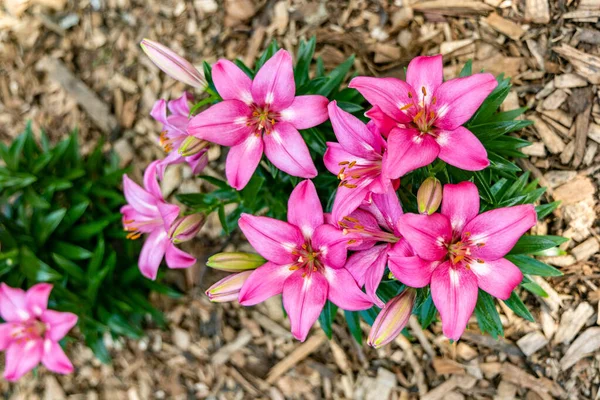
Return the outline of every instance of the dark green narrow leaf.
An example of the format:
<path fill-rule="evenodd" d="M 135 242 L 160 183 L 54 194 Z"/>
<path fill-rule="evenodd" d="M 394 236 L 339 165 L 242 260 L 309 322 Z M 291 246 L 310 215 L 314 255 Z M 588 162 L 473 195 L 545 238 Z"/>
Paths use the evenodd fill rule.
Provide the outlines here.
<path fill-rule="evenodd" d="M 517 293 L 513 291 L 509 299 L 505 300 L 504 302 L 514 313 L 523 318 L 531 322 L 535 322 L 533 317 L 525 305 L 517 294 Z"/>
<path fill-rule="evenodd" d="M 433 302 L 431 294 L 430 294 L 420 308 L 417 316 L 420 323 L 423 329 L 427 329 L 434 320 L 437 314 L 437 310 Z"/>
<path fill-rule="evenodd" d="M 508 255 L 504 257 L 513 263 L 525 274 L 535 275 L 542 276 L 562 276 L 563 274 L 561 271 L 551 266 L 526 255 L 520 255 L 517 254 L 513 255 Z"/>
<path fill-rule="evenodd" d="M 459 74 L 459 77 L 464 77 L 472 75 L 472 59 L 469 59 L 465 64 L 461 70 Z"/>
<path fill-rule="evenodd" d="M 52 258 L 56 266 L 58 266 L 61 270 L 65 272 L 65 274 L 79 282 L 84 282 L 85 276 L 81 268 L 77 264 L 70 260 L 56 253 L 52 253 Z"/>
<path fill-rule="evenodd" d="M 73 260 L 82 260 L 87 259 L 91 257 L 93 253 L 79 246 L 74 245 L 66 242 L 58 241 L 54 243 L 53 248 L 54 253 L 58 254 L 68 259 Z"/>
<path fill-rule="evenodd" d="M 20 253 L 20 269 L 23 275 L 29 280 L 37 282 L 48 282 L 57 280 L 62 278 L 62 274 L 51 268 L 45 263 L 38 258 L 36 256 L 28 247 L 22 247 Z"/>
<path fill-rule="evenodd" d="M 541 220 L 557 209 L 561 202 L 559 201 L 555 201 L 547 204 L 543 204 L 536 206 L 536 210 L 538 218 L 538 220 Z"/>
<path fill-rule="evenodd" d="M 475 312 L 480 330 L 484 333 L 488 333 L 496 338 L 499 336 L 503 336 L 504 333 L 500 317 L 496 309 L 493 297 L 482 290 L 479 290 L 478 300 L 475 308 Z"/>
<path fill-rule="evenodd" d="M 531 254 L 535 253 L 558 246 L 570 239 L 559 236 L 544 235 L 525 235 L 519 239 L 509 254 Z"/>
<path fill-rule="evenodd" d="M 100 233 L 110 224 L 110 220 L 99 220 L 85 224 L 82 224 L 77 226 L 70 231 L 70 237 L 74 240 L 86 240 Z"/>
<path fill-rule="evenodd" d="M 267 48 L 256 62 L 254 71 L 256 71 L 256 72 L 264 65 L 266 61 L 272 57 L 279 49 L 279 47 L 276 40 L 274 38 Z"/>
<path fill-rule="evenodd" d="M 329 73 L 328 77 L 328 81 L 318 89 L 316 93 L 327 97 L 331 95 L 334 91 L 338 89 L 341 84 L 352 67 L 354 62 L 354 56 L 350 56 L 349 58 Z"/>
<path fill-rule="evenodd" d="M 363 338 L 363 334 L 362 330 L 360 326 L 360 317 L 358 313 L 353 311 L 346 311 L 345 309 L 344 313 L 347 324 L 350 332 L 355 340 L 360 344 L 362 344 Z"/>
<path fill-rule="evenodd" d="M 58 226 L 61 222 L 65 215 L 67 210 L 63 208 L 63 209 L 56 210 L 48 214 L 40 220 L 36 227 L 33 227 L 33 231 L 37 238 L 38 244 L 43 245 L 50 236 Z"/>
<path fill-rule="evenodd" d="M 332 337 L 332 324 L 335 318 L 337 311 L 338 307 L 334 304 L 329 301 L 327 301 L 319 317 L 319 323 L 323 331 L 324 331 L 326 335 L 330 340 Z"/>
<path fill-rule="evenodd" d="M 316 44 L 316 36 L 312 36 L 308 41 L 301 40 L 300 43 L 297 56 L 297 61 L 296 66 L 294 72 L 294 76 L 296 87 L 300 87 L 304 85 L 309 79 L 309 68 L 313 58 Z"/>

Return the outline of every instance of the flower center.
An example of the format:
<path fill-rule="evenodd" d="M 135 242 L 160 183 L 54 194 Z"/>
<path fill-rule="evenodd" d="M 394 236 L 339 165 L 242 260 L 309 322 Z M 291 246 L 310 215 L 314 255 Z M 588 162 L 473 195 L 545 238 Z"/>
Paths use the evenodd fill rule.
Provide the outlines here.
<path fill-rule="evenodd" d="M 253 127 L 256 135 L 260 135 L 263 130 L 266 134 L 270 134 L 273 130 L 281 115 L 277 112 L 270 110 L 268 105 L 261 107 L 255 104 L 252 104 L 252 115 L 247 122 L 247 126 Z"/>
<path fill-rule="evenodd" d="M 411 116 L 412 114 L 412 120 L 417 129 L 424 134 L 429 134 L 434 137 L 438 137 L 433 129 L 435 121 L 437 120 L 437 115 L 432 109 L 431 105 L 435 105 L 437 100 L 435 96 L 432 98 L 430 104 L 426 100 L 428 94 L 425 87 L 421 87 L 421 91 L 423 95 L 421 102 L 416 102 L 413 94 L 409 91 L 408 96 L 412 101 L 400 107 L 400 111 L 408 111 Z"/>
<path fill-rule="evenodd" d="M 323 272 L 324 268 L 320 258 L 322 252 L 318 251 L 314 251 L 310 242 L 310 239 L 299 248 L 300 249 L 296 249 L 291 253 L 297 257 L 296 261 L 288 270 L 295 271 L 304 268 L 302 276 L 304 278 L 308 276 L 314 272 Z"/>
<path fill-rule="evenodd" d="M 28 321 L 14 329 L 11 333 L 11 335 L 15 340 L 20 341 L 27 341 L 39 339 L 44 337 L 48 329 L 47 325 L 43 322 L 37 319 L 32 321 Z"/>
<path fill-rule="evenodd" d="M 342 221 L 337 222 L 341 228 L 342 227 L 344 235 L 351 234 L 358 234 L 362 237 L 368 238 L 372 238 L 378 241 L 390 243 L 395 243 L 399 241 L 399 239 L 395 234 L 379 229 L 378 230 L 367 227 L 360 224 L 360 221 L 353 217 L 345 216 Z M 350 239 L 347 244 L 352 244 L 357 241 L 354 239 Z"/>
<path fill-rule="evenodd" d="M 368 178 L 374 178 L 381 174 L 382 166 L 381 156 L 378 160 L 359 163 L 356 161 L 343 161 L 338 164 L 341 168 L 337 176 L 340 180 L 339 187 L 343 186 L 352 189 L 356 188 L 359 181 Z"/>
<path fill-rule="evenodd" d="M 155 219 L 145 221 L 137 222 L 133 219 L 123 221 L 124 227 L 124 231 L 129 232 L 126 237 L 126 238 L 130 240 L 135 240 L 139 238 L 143 233 L 140 229 L 145 226 L 150 225 L 161 224 L 163 220 Z"/>
<path fill-rule="evenodd" d="M 451 262 L 454 265 L 460 262 L 466 263 L 465 264 L 468 269 L 473 262 L 484 263 L 484 260 L 473 258 L 473 248 L 478 247 L 483 247 L 485 243 L 475 243 L 470 239 L 471 233 L 467 232 L 462 235 L 462 238 L 454 238 L 449 244 L 445 244 L 448 250 L 448 257 Z"/>

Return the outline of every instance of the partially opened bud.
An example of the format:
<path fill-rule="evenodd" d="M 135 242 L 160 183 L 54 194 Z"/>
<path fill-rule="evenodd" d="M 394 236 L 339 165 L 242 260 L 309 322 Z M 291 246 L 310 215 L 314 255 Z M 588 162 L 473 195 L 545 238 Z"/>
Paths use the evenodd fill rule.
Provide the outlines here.
<path fill-rule="evenodd" d="M 197 154 L 202 151 L 209 147 L 210 143 L 206 141 L 197 138 L 193 136 L 188 136 L 181 144 L 178 151 L 180 155 L 186 157 L 191 156 Z"/>
<path fill-rule="evenodd" d="M 169 230 L 169 236 L 174 243 L 179 243 L 184 242 L 190 240 L 196 236 L 196 235 L 205 223 L 205 215 L 200 213 L 185 216 L 176 220 L 173 224 Z"/>
<path fill-rule="evenodd" d="M 207 261 L 206 265 L 214 269 L 230 272 L 236 272 L 255 269 L 266 263 L 266 260 L 258 254 L 238 252 L 229 252 L 227 253 L 219 253 L 212 256 Z"/>
<path fill-rule="evenodd" d="M 171 50 L 167 47 L 159 43 L 144 38 L 141 43 L 141 47 L 155 65 L 172 78 L 202 90 L 206 89 L 207 85 L 207 81 L 197 69 L 188 61 Z"/>
<path fill-rule="evenodd" d="M 442 186 L 440 181 L 434 177 L 428 177 L 419 188 L 417 194 L 418 210 L 420 214 L 425 214 L 430 215 L 437 211 L 442 201 Z"/>
<path fill-rule="evenodd" d="M 417 292 L 413 289 L 406 289 L 399 295 L 393 298 L 386 303 L 374 322 L 368 337 L 367 343 L 372 347 L 379 348 L 389 343 L 399 335 L 407 323 L 411 314 Z"/>
<path fill-rule="evenodd" d="M 238 295 L 245 281 L 253 271 L 246 271 L 229 275 L 211 286 L 206 292 L 206 294 L 212 302 L 226 302 L 233 301 L 238 299 Z"/>

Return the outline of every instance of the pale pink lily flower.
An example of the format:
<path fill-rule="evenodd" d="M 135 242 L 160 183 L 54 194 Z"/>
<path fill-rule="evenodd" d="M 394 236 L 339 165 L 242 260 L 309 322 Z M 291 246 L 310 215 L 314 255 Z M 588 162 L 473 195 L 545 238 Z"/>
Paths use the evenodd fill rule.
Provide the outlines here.
<path fill-rule="evenodd" d="M 212 67 L 212 79 L 219 94 L 224 100 L 192 118 L 188 131 L 198 138 L 224 146 L 231 146 L 226 162 L 226 175 L 230 185 L 239 190 L 246 186 L 259 163 L 264 152 L 267 158 L 279 169 L 291 175 L 306 178 L 316 177 L 317 172 L 307 146 L 298 130 L 314 127 L 327 120 L 327 97 L 316 95 L 295 96 L 295 86 L 291 56 L 286 50 L 280 50 L 263 65 L 252 80 L 235 64 L 227 60 L 220 60 Z"/>
<path fill-rule="evenodd" d="M 537 218 L 535 208 L 532 204 L 495 209 L 479 214 L 480 200 L 477 188 L 471 181 L 457 184 L 448 184 L 443 187 L 442 213 L 427 215 L 406 214 L 400 217 L 398 228 L 416 254 L 416 257 L 409 254 L 390 257 L 390 269 L 397 279 L 412 287 L 422 287 L 430 283 L 433 301 L 441 316 L 444 335 L 453 340 L 460 338 L 476 305 L 479 288 L 493 296 L 503 300 L 508 299 L 523 277 L 519 268 L 503 257 L 512 249 L 520 237 L 536 224 Z"/>
<path fill-rule="evenodd" d="M 208 143 L 203 147 L 192 155 L 184 156 L 180 152 L 182 144 L 190 137 L 188 130 L 190 107 L 190 102 L 193 102 L 193 98 L 189 93 L 185 92 L 180 98 L 167 102 L 162 99 L 158 100 L 153 107 L 150 114 L 154 119 L 163 125 L 163 130 L 160 136 L 160 144 L 168 154 L 164 159 L 160 161 L 157 172 L 162 180 L 165 170 L 168 165 L 187 162 L 194 174 L 198 174 L 205 168 L 208 163 Z M 167 107 L 171 114 L 167 116 Z"/>
<path fill-rule="evenodd" d="M 157 42 L 147 39 L 143 39 L 140 45 L 145 53 L 158 68 L 174 79 L 187 84 L 198 89 L 205 90 L 207 86 L 207 82 L 203 75 L 189 62 L 185 59 L 177 54 L 167 47 Z"/>
<path fill-rule="evenodd" d="M 360 287 L 364 286 L 367 294 L 378 307 L 383 307 L 384 303 L 379 298 L 376 293 L 383 276 L 388 260 L 388 254 L 399 246 L 406 246 L 405 241 L 401 237 L 397 228 L 398 220 L 403 213 L 396 192 L 392 190 L 384 194 L 373 194 L 368 202 L 364 202 L 361 207 L 338 223 L 343 229 L 343 233 L 358 238 L 358 242 L 349 248 L 355 252 L 347 259 L 346 267 Z"/>
<path fill-rule="evenodd" d="M 244 283 L 253 271 L 249 270 L 231 274 L 220 280 L 211 286 L 205 293 L 212 302 L 228 302 L 237 300 L 241 289 Z"/>
<path fill-rule="evenodd" d="M 313 184 L 310 180 L 304 180 L 293 190 L 288 203 L 288 222 L 265 217 L 242 214 L 239 223 L 240 228 L 256 251 L 268 261 L 253 271 L 242 286 L 239 296 L 240 304 L 248 306 L 257 304 L 275 295 L 282 293 L 284 307 L 290 319 L 292 335 L 301 341 L 305 340 L 311 327 L 318 318 L 327 300 L 346 310 L 363 310 L 372 307 L 372 302 L 360 289 L 350 273 L 344 267 L 346 260 L 348 243 L 352 236 L 344 234 L 334 226 L 325 223 L 322 207 Z"/>
<path fill-rule="evenodd" d="M 462 125 L 467 122 L 497 85 L 496 79 L 490 73 L 480 73 L 443 82 L 443 64 L 441 55 L 417 57 L 410 62 L 407 69 L 406 82 L 393 78 L 355 77 L 348 87 L 356 88 L 372 105 L 378 106 L 366 114 L 374 119 L 381 130 L 390 129 L 388 139 L 388 156 L 385 163 L 386 174 L 391 178 L 398 178 L 413 170 L 430 164 L 438 157 L 447 163 L 464 170 L 474 171 L 486 168 L 489 164 L 486 150 L 477 137 Z"/>
<path fill-rule="evenodd" d="M 129 239 L 136 239 L 145 233 L 149 234 L 144 243 L 138 262 L 141 273 L 146 277 L 152 280 L 156 279 L 158 269 L 164 257 L 166 259 L 166 263 L 169 268 L 186 268 L 194 265 L 197 259 L 177 248 L 169 236 L 169 232 L 180 211 L 179 207 L 168 203 L 164 200 L 157 181 L 157 169 L 160 161 L 155 161 L 149 165 L 144 173 L 144 188 L 140 187 L 126 175 L 123 176 L 123 186 L 124 194 L 128 204 L 121 208 L 123 224 Z"/>
<path fill-rule="evenodd" d="M 49 284 L 42 283 L 33 286 L 26 292 L 20 289 L 10 287 L 3 283 L 0 286 L 0 316 L 7 322 L 0 324 L 0 351 L 6 351 L 6 357 L 4 377 L 7 381 L 16 381 L 37 366 L 40 362 L 50 371 L 61 374 L 68 374 L 73 372 L 73 366 L 58 342 L 71 330 L 79 318 L 74 314 L 67 312 L 58 312 L 47 308 L 48 299 L 53 286 Z"/>
<path fill-rule="evenodd" d="M 329 117 L 338 142 L 328 142 L 324 158 L 325 167 L 340 179 L 340 183 L 336 193 L 332 211 L 332 219 L 337 222 L 354 211 L 372 193 L 386 193 L 394 190 L 394 182 L 383 174 L 382 167 L 387 147 L 386 143 L 374 123 L 365 124 L 353 115 L 344 111 L 333 101 L 328 105 Z"/>
<path fill-rule="evenodd" d="M 389 300 L 381 310 L 373 324 L 368 336 L 367 343 L 374 348 L 380 348 L 394 340 L 402 331 L 406 325 L 411 315 L 417 293 L 414 289 L 408 288 L 400 294 Z"/>

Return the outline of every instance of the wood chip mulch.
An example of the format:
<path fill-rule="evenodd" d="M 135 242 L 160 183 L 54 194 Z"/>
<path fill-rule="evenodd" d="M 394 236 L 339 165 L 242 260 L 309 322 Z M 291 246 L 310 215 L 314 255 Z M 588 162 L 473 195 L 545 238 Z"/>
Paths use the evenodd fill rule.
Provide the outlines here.
<path fill-rule="evenodd" d="M 600 177 L 600 106 L 597 95 L 600 82 L 600 0 L 388 0 L 384 1 L 230 0 L 5 0 L 0 6 L 0 140 L 7 142 L 30 120 L 57 140 L 78 126 L 85 152 L 102 136 L 119 154 L 124 164 L 132 164 L 135 177 L 149 161 L 164 155 L 158 144 L 159 126 L 147 115 L 156 99 L 179 96 L 186 87 L 165 76 L 143 55 L 138 43 L 145 37 L 163 42 L 196 63 L 238 57 L 250 64 L 273 38 L 293 52 L 301 38 L 317 35 L 317 52 L 329 68 L 355 53 L 358 73 L 402 77 L 406 63 L 417 54 L 444 54 L 446 79 L 456 76 L 466 59 L 473 59 L 474 69 L 512 77 L 514 86 L 502 109 L 529 107 L 525 117 L 536 123 L 520 134 L 534 144 L 524 150 L 531 157 L 519 164 L 547 187 L 546 201 L 562 200 L 561 208 L 534 228 L 537 233 L 563 235 L 572 239 L 563 245 L 568 254 L 543 260 L 563 270 L 564 277 L 538 281 L 551 296 L 542 299 L 523 292 L 524 301 L 532 310 L 537 323 L 527 323 L 499 304 L 506 337 L 498 341 L 480 334 L 474 322 L 461 341 L 452 344 L 442 336 L 439 324 L 423 332 L 413 320 L 410 324 L 411 341 L 401 336 L 393 344 L 377 351 L 357 344 L 342 326 L 334 328 L 334 340 L 328 341 L 317 327 L 305 343 L 292 340 L 278 298 L 253 308 L 208 303 L 201 291 L 220 277 L 203 266 L 173 279 L 188 292 L 183 300 L 154 299 L 168 317 L 168 330 L 149 328 L 142 342 L 106 339 L 114 359 L 113 365 L 102 365 L 80 344 L 69 345 L 69 353 L 78 371 L 69 377 L 53 376 L 42 370 L 12 386 L 0 380 L 0 393 L 9 399 L 285 399 L 510 399 L 600 399 L 600 281 L 597 190 Z M 222 242 L 218 220 L 210 219 L 199 240 L 191 245 L 200 259 L 221 248 L 233 249 L 236 245 Z M 164 193 L 198 191 L 202 185 L 184 168 L 171 168 L 165 181 Z M 222 175 L 221 151 L 213 148 L 208 174 Z"/>

